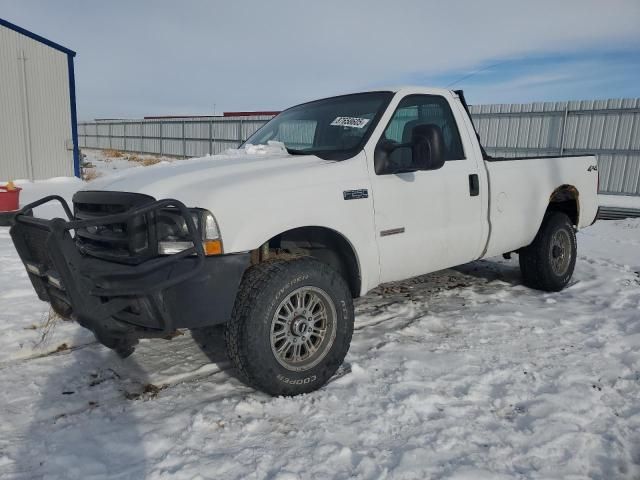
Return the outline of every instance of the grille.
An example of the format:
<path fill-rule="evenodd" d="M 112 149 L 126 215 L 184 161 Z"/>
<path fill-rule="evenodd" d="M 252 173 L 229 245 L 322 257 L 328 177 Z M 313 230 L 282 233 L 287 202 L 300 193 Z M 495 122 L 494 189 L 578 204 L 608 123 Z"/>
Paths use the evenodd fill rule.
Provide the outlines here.
<path fill-rule="evenodd" d="M 75 233 L 76 244 L 81 252 L 94 257 L 126 264 L 138 264 L 156 255 L 155 229 L 152 213 L 128 217 L 126 222 L 77 229 Z M 79 220 L 91 220 L 115 214 L 124 213 L 134 208 L 153 202 L 154 198 L 146 195 L 122 192 L 109 192 L 89 191 L 76 193 L 73 198 L 75 218 Z"/>
<path fill-rule="evenodd" d="M 46 230 L 36 227 L 19 224 L 16 228 L 23 235 L 25 244 L 29 254 L 29 260 L 37 264 L 43 265 L 48 269 L 52 267 L 50 258 L 48 253 L 47 240 L 49 235 Z"/>

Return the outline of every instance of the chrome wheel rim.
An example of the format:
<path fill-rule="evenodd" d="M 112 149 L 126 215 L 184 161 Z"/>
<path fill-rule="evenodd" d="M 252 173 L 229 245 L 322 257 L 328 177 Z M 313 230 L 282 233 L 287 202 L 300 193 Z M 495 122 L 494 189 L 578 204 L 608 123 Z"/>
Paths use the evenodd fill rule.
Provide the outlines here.
<path fill-rule="evenodd" d="M 332 347 L 336 334 L 336 310 L 333 302 L 325 291 L 316 287 L 306 286 L 297 289 L 290 293 L 277 307 L 271 322 L 270 337 L 271 349 L 277 361 L 285 368 L 292 371 L 302 371 L 310 369 L 319 363 L 325 357 Z"/>
<path fill-rule="evenodd" d="M 571 258 L 572 250 L 571 240 L 568 232 L 564 230 L 558 230 L 553 235 L 551 240 L 550 253 L 549 251 L 551 267 L 554 273 L 559 276 L 564 275 L 568 270 Z"/>

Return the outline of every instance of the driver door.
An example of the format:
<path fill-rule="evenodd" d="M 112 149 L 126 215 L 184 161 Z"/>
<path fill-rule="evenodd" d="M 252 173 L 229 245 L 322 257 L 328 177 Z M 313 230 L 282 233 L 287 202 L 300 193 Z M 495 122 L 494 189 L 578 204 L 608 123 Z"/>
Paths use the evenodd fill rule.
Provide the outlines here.
<path fill-rule="evenodd" d="M 441 130 L 444 143 L 445 166 L 435 170 L 380 174 L 370 173 L 374 200 L 376 232 L 379 253 L 381 282 L 389 282 L 423 274 L 471 261 L 480 255 L 482 229 L 480 196 L 471 195 L 468 176 L 477 174 L 477 165 L 473 159 L 465 158 L 465 153 L 454 115 L 447 99 L 438 95 L 408 95 L 400 101 L 379 142 L 394 142 L 405 144 L 411 141 L 413 128 L 418 125 L 435 125 Z M 398 148 L 391 153 L 391 163 L 404 170 L 411 169 L 412 157 L 410 148 Z"/>

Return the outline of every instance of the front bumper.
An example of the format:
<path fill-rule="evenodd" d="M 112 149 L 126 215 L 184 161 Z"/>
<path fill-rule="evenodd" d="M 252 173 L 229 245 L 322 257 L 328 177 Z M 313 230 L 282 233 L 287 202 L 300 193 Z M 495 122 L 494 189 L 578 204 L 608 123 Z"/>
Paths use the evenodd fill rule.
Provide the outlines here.
<path fill-rule="evenodd" d="M 90 220 L 75 220 L 65 200 L 57 196 L 50 196 L 28 205 L 18 211 L 3 215 L 2 224 L 11 225 L 10 234 L 35 290 L 41 300 L 49 302 L 55 311 L 63 317 L 74 320 L 92 331 L 100 342 L 124 355 L 131 353 L 138 338 L 164 337 L 178 328 L 194 328 L 226 322 L 230 317 L 236 295 L 242 276 L 250 261 L 249 253 L 205 257 L 201 238 L 187 208 L 177 200 L 159 200 L 123 213 Z M 176 208 L 184 218 L 194 246 L 177 254 L 153 258 L 136 265 L 120 264 L 81 254 L 71 233 L 76 229 L 121 222 L 132 216 L 140 215 L 167 207 Z M 67 214 L 68 220 L 58 218 L 49 220 L 34 217 L 32 209 L 50 201 L 59 201 Z"/>

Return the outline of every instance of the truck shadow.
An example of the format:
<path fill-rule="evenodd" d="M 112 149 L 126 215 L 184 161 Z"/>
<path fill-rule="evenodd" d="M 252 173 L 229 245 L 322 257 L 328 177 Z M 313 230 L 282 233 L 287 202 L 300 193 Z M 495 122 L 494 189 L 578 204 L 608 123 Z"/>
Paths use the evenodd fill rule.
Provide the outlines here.
<path fill-rule="evenodd" d="M 77 325 L 78 332 L 68 344 L 71 348 L 33 360 L 25 370 L 25 375 L 32 375 L 33 387 L 29 386 L 24 397 L 37 399 L 24 406 L 33 413 L 16 422 L 14 436 L 20 440 L 10 452 L 16 463 L 11 466 L 12 478 L 21 479 L 59 478 L 70 479 L 107 478 L 117 471 L 119 478 L 144 478 L 148 472 L 156 467 L 152 452 L 147 451 L 153 447 L 152 440 L 162 411 L 148 412 L 150 408 L 162 409 L 154 399 L 161 398 L 164 390 L 183 382 L 198 381 L 220 370 L 228 377 L 237 378 L 237 373 L 227 358 L 224 337 L 224 326 L 220 325 L 177 335 L 169 341 L 158 339 L 142 342 L 131 357 L 122 360 L 112 351 L 96 343 L 86 343 L 89 336 Z M 202 374 L 200 368 L 209 361 L 217 367 Z M 0 476 L 6 471 L 0 467 Z"/>
<path fill-rule="evenodd" d="M 224 336 L 225 324 L 211 326 L 194 329 L 190 331 L 192 339 L 208 359 L 215 364 L 230 377 L 244 384 L 244 380 L 240 376 L 235 367 L 233 367 L 226 353 L 226 344 Z"/>
<path fill-rule="evenodd" d="M 148 408 L 159 408 L 150 401 L 163 387 L 157 378 L 167 377 L 168 365 L 183 362 L 196 371 L 199 364 L 193 352 L 199 351 L 229 377 L 239 380 L 238 373 L 232 366 L 226 355 L 223 325 L 191 330 L 191 335 L 178 336 L 168 343 L 157 340 L 143 343 L 131 357 L 121 361 L 114 352 L 96 344 L 54 354 L 55 358 L 32 360 L 39 363 L 25 369 L 25 374 L 35 386 L 26 390 L 32 398 L 37 396 L 29 418 L 18 426 L 15 436 L 20 440 L 11 455 L 16 461 L 14 479 L 61 478 L 70 479 L 105 478 L 118 471 L 119 478 L 143 478 L 154 467 L 153 453 L 145 448 L 157 434 L 157 422 L 162 413 L 148 414 Z M 427 293 L 459 285 L 461 276 L 477 279 L 478 283 L 503 282 L 514 286 L 522 285 L 517 261 L 493 260 L 480 261 L 424 276 L 425 282 L 416 286 Z M 364 297 L 357 305 L 357 314 L 368 314 L 368 307 L 380 309 L 391 301 L 406 301 L 405 292 L 394 293 L 380 289 Z M 79 344 L 87 339 L 87 334 L 78 327 L 78 333 L 70 344 Z M 346 363 L 336 377 L 349 372 L 350 365 Z M 414 285 L 416 279 L 397 283 Z M 359 324 L 358 329 L 368 328 Z"/>
<path fill-rule="evenodd" d="M 516 255 L 514 255 L 514 258 L 508 261 L 504 260 L 479 260 L 452 268 L 458 272 L 488 282 L 501 281 L 514 286 L 523 285 L 522 278 Z"/>
<path fill-rule="evenodd" d="M 139 416 L 131 404 L 153 394 L 149 387 L 146 370 L 138 365 L 135 356 L 122 360 L 113 352 L 96 343 L 86 344 L 87 336 L 85 332 L 78 332 L 70 343 L 70 348 L 28 362 L 24 370 L 29 377 L 29 397 L 37 396 L 38 400 L 31 405 L 26 398 L 24 409 L 32 412 L 22 421 L 16 414 L 16 437 L 19 441 L 12 456 L 15 460 L 13 478 L 22 479 L 61 478 L 69 479 L 106 478 L 114 471 L 127 472 L 127 478 L 144 478 L 147 466 L 143 437 L 139 427 Z"/>

